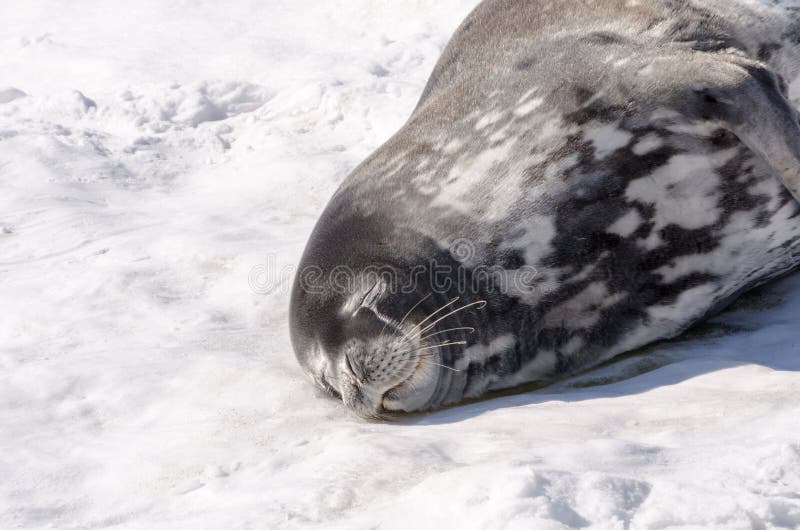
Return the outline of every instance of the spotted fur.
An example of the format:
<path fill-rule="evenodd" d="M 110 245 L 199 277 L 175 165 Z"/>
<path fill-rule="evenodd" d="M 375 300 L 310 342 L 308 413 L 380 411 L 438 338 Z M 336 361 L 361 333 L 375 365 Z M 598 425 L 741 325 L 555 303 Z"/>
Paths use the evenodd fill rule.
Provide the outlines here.
<path fill-rule="evenodd" d="M 374 416 L 385 410 L 424 410 L 532 380 L 550 380 L 584 369 L 647 343 L 672 336 L 719 310 L 744 291 L 800 265 L 800 192 L 800 131 L 796 108 L 800 94 L 800 8 L 797 2 L 652 0 L 486 0 L 460 25 L 437 65 L 415 111 L 403 128 L 346 179 L 324 212 L 303 256 L 301 268 L 313 266 L 326 273 L 344 264 L 359 277 L 351 293 L 325 288 L 311 294 L 298 282 L 292 296 L 291 323 L 295 354 L 312 377 L 361 415 Z M 446 328 L 475 328 L 442 334 L 430 357 L 396 357 L 402 347 L 433 344 L 406 336 L 431 312 L 456 296 L 464 305 L 485 299 L 487 307 L 450 316 Z M 464 292 L 462 281 L 432 292 L 432 263 L 450 265 L 478 288 Z M 391 269 L 398 284 L 415 274 L 414 289 L 402 293 L 362 273 L 371 266 Z M 521 289 L 500 281 L 525 267 L 537 271 L 533 282 Z M 454 257 L 451 248 L 456 241 L 471 241 L 471 255 Z M 355 375 L 379 369 L 380 386 L 358 381 Z"/>

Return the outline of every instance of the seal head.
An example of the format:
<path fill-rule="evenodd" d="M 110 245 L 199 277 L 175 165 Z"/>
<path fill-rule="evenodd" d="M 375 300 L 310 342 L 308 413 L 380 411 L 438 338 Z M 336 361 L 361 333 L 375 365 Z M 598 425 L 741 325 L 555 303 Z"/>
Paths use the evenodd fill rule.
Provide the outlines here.
<path fill-rule="evenodd" d="M 389 221 L 385 216 L 360 217 L 351 214 L 338 194 L 323 214 L 302 259 L 293 289 L 290 307 L 290 331 L 297 359 L 314 383 L 330 395 L 341 399 L 349 409 L 366 418 L 380 418 L 391 412 L 424 410 L 437 407 L 445 402 L 454 370 L 452 365 L 457 353 L 475 338 L 474 313 L 486 303 L 464 295 L 453 295 L 444 288 L 431 287 L 433 265 L 448 273 L 457 269 L 458 263 L 426 238 Z"/>

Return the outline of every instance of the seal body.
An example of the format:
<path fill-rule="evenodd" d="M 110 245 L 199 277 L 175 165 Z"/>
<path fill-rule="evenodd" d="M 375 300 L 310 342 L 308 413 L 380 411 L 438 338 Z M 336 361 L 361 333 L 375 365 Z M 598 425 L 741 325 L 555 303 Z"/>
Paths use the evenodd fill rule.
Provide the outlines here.
<path fill-rule="evenodd" d="M 591 367 L 621 353 L 676 334 L 725 306 L 742 292 L 800 265 L 800 131 L 793 97 L 800 71 L 800 15 L 794 2 L 646 0 L 486 0 L 462 23 L 446 48 L 408 122 L 345 180 L 323 213 L 304 253 L 292 294 L 290 323 L 295 353 L 307 374 L 358 414 L 372 418 L 386 411 L 424 410 L 531 381 L 547 381 Z"/>

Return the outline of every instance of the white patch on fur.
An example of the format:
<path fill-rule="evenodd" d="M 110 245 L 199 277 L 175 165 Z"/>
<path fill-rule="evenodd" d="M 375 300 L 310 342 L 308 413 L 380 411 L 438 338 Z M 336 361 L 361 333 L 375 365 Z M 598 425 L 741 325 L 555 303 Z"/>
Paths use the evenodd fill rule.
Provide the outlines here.
<path fill-rule="evenodd" d="M 493 143 L 504 141 L 508 138 L 511 127 L 509 123 L 488 137 L 489 141 Z"/>
<path fill-rule="evenodd" d="M 685 121 L 681 121 L 677 123 L 665 126 L 665 129 L 676 134 L 686 134 L 694 136 L 706 138 L 711 136 L 719 127 L 711 121 L 695 121 L 691 122 Z"/>
<path fill-rule="evenodd" d="M 406 167 L 407 160 L 405 151 L 395 156 L 385 164 L 384 176 L 389 177 L 396 175 L 400 170 Z"/>
<path fill-rule="evenodd" d="M 635 155 L 641 156 L 660 148 L 664 142 L 658 135 L 651 133 L 640 139 L 634 146 L 632 150 Z"/>
<path fill-rule="evenodd" d="M 626 334 L 622 341 L 613 347 L 604 358 L 608 359 L 620 353 L 636 349 L 657 339 L 673 337 L 682 330 L 686 323 L 690 322 L 699 317 L 708 305 L 715 289 L 714 284 L 705 284 L 683 292 L 673 304 L 653 306 L 647 309 L 649 320 L 646 325 L 641 325 L 637 329 Z"/>
<path fill-rule="evenodd" d="M 767 179 L 762 179 L 753 185 L 750 186 L 750 193 L 753 195 L 762 195 L 768 197 L 769 201 L 765 207 L 771 211 L 777 210 L 782 199 L 782 193 L 785 188 L 782 183 L 776 178 L 769 178 Z M 757 169 L 757 171 L 771 173 L 772 170 L 766 168 L 762 170 Z M 757 164 L 765 165 L 760 160 L 755 162 Z"/>
<path fill-rule="evenodd" d="M 570 283 L 580 282 L 586 280 L 589 276 L 597 267 L 597 262 L 589 263 L 583 266 L 583 268 L 576 274 L 569 277 L 566 281 Z M 604 251 L 598 256 L 597 261 L 601 261 L 605 259 L 609 256 L 610 252 L 608 251 Z"/>
<path fill-rule="evenodd" d="M 649 64 L 638 70 L 637 74 L 643 76 L 647 76 L 651 75 L 654 71 L 653 65 Z"/>
<path fill-rule="evenodd" d="M 587 130 L 584 137 L 588 140 L 592 142 L 595 149 L 595 155 L 598 159 L 602 159 L 618 149 L 627 145 L 633 135 L 629 132 L 624 130 L 619 127 L 618 122 L 596 126 Z"/>
<path fill-rule="evenodd" d="M 708 305 L 708 301 L 713 298 L 713 294 L 716 289 L 716 285 L 712 284 L 704 284 L 682 292 L 673 304 L 665 305 L 659 305 L 650 307 L 647 311 L 653 321 L 669 323 L 663 327 L 677 331 L 686 323 L 690 322 L 700 316 Z"/>
<path fill-rule="evenodd" d="M 520 97 L 516 103 L 518 105 L 520 105 L 530 98 L 537 92 L 537 88 L 532 88 L 526 92 Z"/>
<path fill-rule="evenodd" d="M 518 249 L 523 252 L 526 265 L 536 267 L 540 259 L 548 255 L 552 249 L 551 244 L 556 234 L 555 217 L 534 214 L 529 216 L 523 221 L 514 226 L 510 233 L 516 235 L 516 237 L 503 242 L 500 247 L 501 249 L 512 248 Z"/>
<path fill-rule="evenodd" d="M 468 153 L 459 158 L 457 162 L 451 169 L 446 180 L 448 184 L 460 181 L 466 184 L 462 191 L 466 192 L 472 189 L 472 185 L 477 183 L 478 180 L 490 175 L 490 171 L 495 164 L 506 162 L 512 149 L 516 143 L 516 138 L 497 146 L 487 149 L 476 154 Z"/>
<path fill-rule="evenodd" d="M 744 280 L 735 281 L 730 279 L 731 275 L 745 277 L 748 272 L 761 267 L 764 260 L 764 251 L 775 242 L 788 241 L 800 234 L 800 224 L 791 221 L 790 217 L 794 212 L 794 205 L 790 203 L 774 214 L 769 224 L 759 227 L 755 211 L 741 211 L 733 214 L 722 230 L 723 238 L 719 247 L 707 253 L 682 256 L 656 270 L 661 275 L 664 282 L 672 282 L 681 277 L 694 272 L 707 273 L 730 278 L 721 283 L 732 286 L 732 290 Z M 769 245 L 764 243 L 772 241 Z"/>
<path fill-rule="evenodd" d="M 495 338 L 488 344 L 475 344 L 467 348 L 463 352 L 463 357 L 456 362 L 455 367 L 458 369 L 466 369 L 471 362 L 484 362 L 492 356 L 509 350 L 515 346 L 517 341 L 516 336 L 510 333 L 506 333 Z"/>
<path fill-rule="evenodd" d="M 637 246 L 638 246 L 647 250 L 652 250 L 659 247 L 664 243 L 662 239 L 657 231 L 651 231 L 648 237 L 642 240 L 637 240 Z"/>
<path fill-rule="evenodd" d="M 546 160 L 554 151 L 562 148 L 570 135 L 574 135 L 582 131 L 582 127 L 571 123 L 565 122 L 560 116 L 553 113 L 545 113 L 543 112 L 536 116 L 540 123 L 538 131 L 535 136 L 536 152 L 533 156 L 541 159 L 531 163 L 539 163 Z"/>
<path fill-rule="evenodd" d="M 519 117 L 522 117 L 528 115 L 542 105 L 544 101 L 544 99 L 540 97 L 531 100 L 521 105 L 514 110 L 514 114 Z"/>
<path fill-rule="evenodd" d="M 502 382 L 502 386 L 498 385 L 494 387 L 495 389 L 512 387 L 524 383 L 539 380 L 543 381 L 550 378 L 555 371 L 557 363 L 557 357 L 554 351 L 544 350 L 546 351 L 537 351 L 535 357 L 530 361 L 521 367 L 520 370 L 508 379 Z M 575 337 L 583 343 L 582 339 Z"/>
<path fill-rule="evenodd" d="M 572 298 L 555 307 L 544 316 L 542 323 L 545 328 L 585 329 L 594 326 L 599 321 L 601 314 L 601 309 L 612 306 L 628 296 L 626 292 L 611 294 L 605 282 L 593 282 Z"/>
<path fill-rule="evenodd" d="M 633 234 L 642 224 L 643 220 L 639 212 L 636 208 L 631 208 L 628 212 L 612 224 L 607 230 L 607 232 L 626 238 Z"/>
<path fill-rule="evenodd" d="M 671 120 L 684 119 L 683 115 L 673 109 L 662 107 L 653 111 L 650 115 L 650 120 L 656 122 L 667 120 Z"/>
<path fill-rule="evenodd" d="M 723 255 L 719 251 L 707 254 L 697 254 L 687 255 L 676 258 L 670 263 L 659 268 L 653 271 L 661 276 L 661 282 L 666 283 L 670 283 L 674 282 L 680 278 L 692 273 L 712 272 L 716 274 L 726 274 L 733 269 L 732 263 L 736 259 L 727 252 Z"/>
<path fill-rule="evenodd" d="M 451 169 L 436 199 L 432 202 L 432 206 L 443 206 L 455 209 L 463 213 L 474 215 L 475 194 L 476 190 L 487 187 L 480 184 L 489 177 L 497 182 L 504 182 L 509 188 L 514 185 L 515 179 L 509 179 L 510 168 L 508 162 L 511 153 L 517 142 L 517 138 L 511 138 L 507 141 L 492 148 L 486 149 L 478 153 L 465 153 L 461 155 Z M 493 215 L 503 215 L 509 208 L 513 207 L 513 201 L 501 200 L 509 193 L 517 193 L 517 189 L 507 189 L 503 186 L 495 185 L 487 188 L 493 190 L 493 194 L 484 197 L 486 205 L 490 207 Z M 505 166 L 501 172 L 496 166 Z"/>
<path fill-rule="evenodd" d="M 415 188 L 422 193 L 427 195 L 431 194 L 431 190 L 435 191 L 439 189 L 437 185 L 432 183 L 436 173 L 432 171 L 423 171 L 418 173 L 413 177 L 412 182 Z"/>
<path fill-rule="evenodd" d="M 492 111 L 486 114 L 485 114 L 477 121 L 475 125 L 475 129 L 479 131 L 489 126 L 502 120 L 505 115 L 505 112 Z"/>
<path fill-rule="evenodd" d="M 456 369 L 462 370 L 466 370 L 471 362 L 482 363 L 494 355 L 501 354 L 513 348 L 517 342 L 517 338 L 512 334 L 508 333 L 497 337 L 488 344 L 475 344 L 464 350 L 462 358 L 458 360 L 455 364 Z M 486 374 L 479 382 L 479 383 L 464 394 L 464 397 L 476 397 L 495 387 L 494 385 L 499 382 L 501 388 L 506 386 L 506 379 L 497 374 Z"/>
<path fill-rule="evenodd" d="M 550 180 L 564 175 L 566 171 L 576 166 L 580 160 L 580 156 L 577 154 L 573 154 L 550 163 L 545 169 L 544 174 L 545 179 Z"/>
<path fill-rule="evenodd" d="M 566 126 L 561 118 L 557 117 L 546 121 L 540 129 L 539 133 L 537 135 L 537 139 L 540 143 L 544 140 L 560 139 L 565 137 L 570 134 L 573 134 L 578 128 L 575 126 Z"/>
<path fill-rule="evenodd" d="M 722 162 L 720 156 L 682 154 L 672 156 L 666 164 L 658 168 L 647 177 L 636 179 L 629 184 L 626 191 L 626 197 L 632 201 L 638 201 L 656 206 L 655 225 L 655 232 L 671 224 L 687 229 L 697 229 L 715 223 L 719 218 L 718 198 L 719 178 L 715 171 L 716 163 Z M 734 153 L 728 153 L 728 158 Z"/>
<path fill-rule="evenodd" d="M 457 138 L 455 138 L 449 142 L 443 147 L 442 151 L 447 154 L 452 154 L 458 152 L 465 144 L 465 142 Z"/>
<path fill-rule="evenodd" d="M 560 353 L 561 353 L 567 356 L 571 356 L 579 352 L 586 344 L 585 340 L 579 336 L 574 336 L 565 344 L 559 349 Z"/>

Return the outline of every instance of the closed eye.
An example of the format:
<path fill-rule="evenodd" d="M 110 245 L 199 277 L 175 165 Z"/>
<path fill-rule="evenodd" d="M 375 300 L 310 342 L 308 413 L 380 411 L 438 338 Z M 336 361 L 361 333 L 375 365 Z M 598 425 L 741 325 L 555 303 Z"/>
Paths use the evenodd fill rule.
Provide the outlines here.
<path fill-rule="evenodd" d="M 353 368 L 352 364 L 351 364 L 349 356 L 345 355 L 345 364 L 346 368 L 351 374 L 355 375 L 355 371 Z"/>
<path fill-rule="evenodd" d="M 342 399 L 341 395 L 325 378 L 323 374 L 320 379 L 320 382 L 324 391 L 330 396 L 335 398 L 338 400 Z"/>
<path fill-rule="evenodd" d="M 359 383 L 362 383 L 362 374 L 354 368 L 354 366 L 351 362 L 349 355 L 345 355 L 345 366 L 348 371 L 354 376 Z"/>

